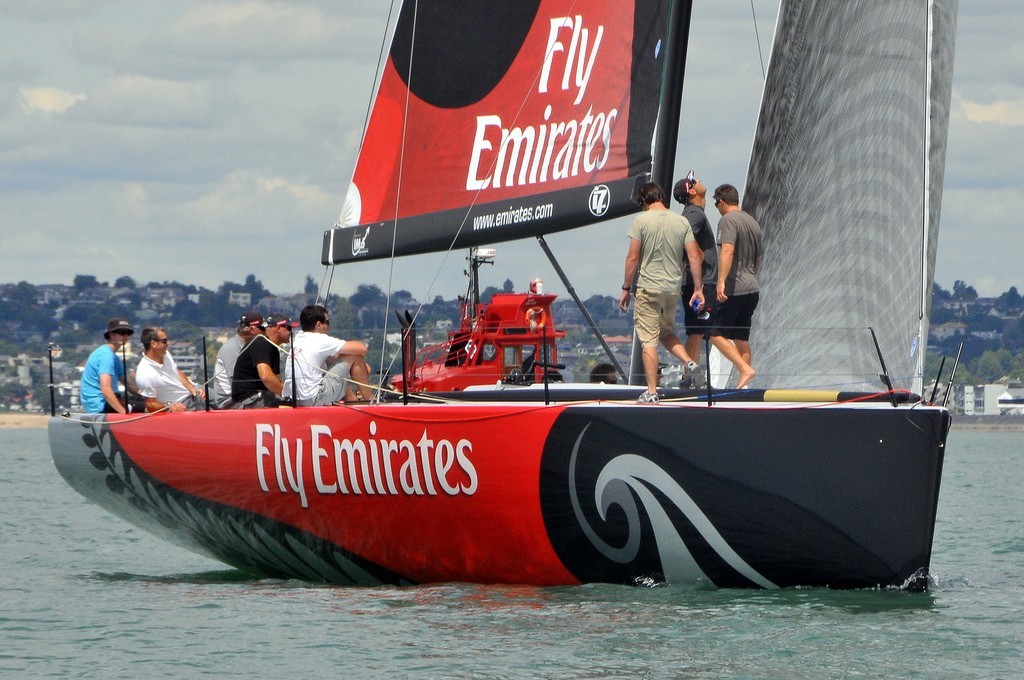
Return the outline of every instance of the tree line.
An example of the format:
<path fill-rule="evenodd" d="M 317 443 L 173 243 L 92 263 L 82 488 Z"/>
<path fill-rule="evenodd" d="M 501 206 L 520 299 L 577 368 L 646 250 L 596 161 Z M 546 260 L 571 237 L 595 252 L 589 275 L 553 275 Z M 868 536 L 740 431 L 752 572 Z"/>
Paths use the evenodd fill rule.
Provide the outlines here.
<path fill-rule="evenodd" d="M 230 328 L 247 307 L 230 302 L 233 293 L 248 293 L 258 310 L 296 314 L 302 305 L 317 300 L 318 287 L 312 277 L 307 276 L 298 294 L 276 296 L 252 273 L 241 282 L 225 281 L 214 290 L 175 281 L 139 283 L 125 275 L 106 283 L 91 275 L 75 275 L 68 300 L 44 301 L 38 286 L 24 282 L 0 285 L 0 355 L 45 355 L 49 342 L 64 345 L 95 344 L 112 316 L 124 316 L 141 326 L 135 317 L 148 304 L 150 322 L 165 326 L 177 338 L 201 339 L 206 328 Z M 934 283 L 931 328 L 954 321 L 965 325 L 966 333 L 929 344 L 929 366 L 936 370 L 941 357 L 947 357 L 947 367 L 963 341 L 964 345 L 957 382 L 991 382 L 1008 379 L 1024 379 L 1024 299 L 1015 286 L 995 298 L 983 301 L 973 286 L 958 279 L 949 291 Z M 330 295 L 326 301 L 337 334 L 360 338 L 377 334 L 385 327 L 385 315 L 395 310 L 418 309 L 421 329 L 443 320 L 458 322 L 461 298 L 445 299 L 439 295 L 429 302 L 418 301 L 409 291 L 399 290 L 388 295 L 374 284 L 359 284 L 350 296 Z M 631 333 L 631 318 L 618 312 L 615 299 L 597 294 L 584 302 L 606 334 Z M 556 300 L 555 315 L 574 341 L 588 342 L 590 332 L 576 328 L 579 316 L 569 298 Z M 144 296 L 152 289 L 175 289 L 180 299 L 171 306 L 154 311 Z M 500 287 L 488 286 L 480 296 L 485 303 L 495 292 L 514 292 L 515 284 L 507 279 Z"/>

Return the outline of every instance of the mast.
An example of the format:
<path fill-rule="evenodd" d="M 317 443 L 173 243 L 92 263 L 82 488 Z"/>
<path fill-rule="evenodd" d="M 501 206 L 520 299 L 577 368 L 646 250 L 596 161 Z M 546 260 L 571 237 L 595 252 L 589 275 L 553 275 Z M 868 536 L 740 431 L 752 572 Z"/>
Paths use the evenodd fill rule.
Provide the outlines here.
<path fill-rule="evenodd" d="M 652 180 L 663 188 L 667 196 L 671 195 L 678 135 L 689 28 L 692 11 L 692 0 L 682 0 L 671 3 L 668 18 L 669 26 L 666 43 L 663 47 L 666 55 L 662 77 L 662 95 L 659 105 L 652 163 Z M 629 384 L 640 384 L 644 382 L 640 343 L 634 330 L 629 369 Z"/>
<path fill-rule="evenodd" d="M 911 389 L 914 393 L 923 394 L 923 378 L 927 349 L 929 319 L 928 314 L 932 283 L 929 264 L 929 249 L 931 226 L 931 148 L 932 130 L 931 126 L 932 106 L 932 66 L 934 19 L 934 0 L 926 0 L 927 8 L 927 25 L 925 46 L 926 52 L 924 64 L 924 124 L 923 165 L 923 195 L 921 257 L 921 282 L 919 320 L 919 328 L 917 340 L 917 354 L 915 368 L 911 383 Z"/>
<path fill-rule="evenodd" d="M 662 97 L 659 108 L 653 163 L 652 181 L 657 182 L 670 195 L 672 187 L 679 126 L 685 64 L 688 44 L 688 33 L 692 10 L 692 0 L 682 0 L 671 3 L 667 43 L 664 47 L 667 57 L 664 63 Z"/>

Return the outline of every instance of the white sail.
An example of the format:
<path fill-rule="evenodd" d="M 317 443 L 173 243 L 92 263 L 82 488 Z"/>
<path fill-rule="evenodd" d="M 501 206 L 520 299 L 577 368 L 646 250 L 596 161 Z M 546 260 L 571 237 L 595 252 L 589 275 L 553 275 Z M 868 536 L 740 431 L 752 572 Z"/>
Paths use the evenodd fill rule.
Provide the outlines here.
<path fill-rule="evenodd" d="M 952 75 L 957 0 L 892 0 L 885 2 L 835 2 L 831 0 L 783 0 L 742 206 L 762 223 L 765 245 L 760 302 L 751 339 L 759 384 L 783 387 L 832 387 L 842 389 L 880 389 L 880 363 L 868 327 L 874 329 L 894 387 L 920 389 L 936 250 Z"/>

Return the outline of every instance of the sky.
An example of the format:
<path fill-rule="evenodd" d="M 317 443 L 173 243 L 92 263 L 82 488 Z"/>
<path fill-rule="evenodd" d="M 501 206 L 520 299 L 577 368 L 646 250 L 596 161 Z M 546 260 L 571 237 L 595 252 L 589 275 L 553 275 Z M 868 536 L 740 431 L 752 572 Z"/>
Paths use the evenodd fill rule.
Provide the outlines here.
<path fill-rule="evenodd" d="M 115 0 L 0 0 L 0 282 L 71 283 L 76 274 L 94 275 L 102 282 L 128 275 L 140 283 L 174 280 L 213 288 L 254 274 L 271 292 L 300 292 L 307 276 L 324 282 L 326 269 L 319 264 L 322 234 L 338 217 L 355 160 L 389 8 L 387 0 L 265 0 L 144 2 Z M 1024 152 L 1024 4 L 1017 0 L 960 0 L 955 65 L 936 280 L 946 290 L 963 279 L 985 297 L 1024 286 Z M 779 0 L 697 0 L 693 12 L 676 169 L 679 176 L 692 168 L 710 187 L 728 181 L 742 188 L 760 102 L 763 60 L 767 63 Z M 464 292 L 465 250 L 452 253 L 346 265 L 334 271 L 331 292 L 348 296 L 360 282 L 409 291 L 420 301 Z M 547 241 L 583 299 L 595 293 L 618 296 L 628 218 L 550 236 Z M 535 240 L 497 245 L 497 262 L 483 271 L 483 284 L 500 286 L 507 277 L 521 291 L 535 275 L 544 279 L 546 292 L 565 292 Z"/>

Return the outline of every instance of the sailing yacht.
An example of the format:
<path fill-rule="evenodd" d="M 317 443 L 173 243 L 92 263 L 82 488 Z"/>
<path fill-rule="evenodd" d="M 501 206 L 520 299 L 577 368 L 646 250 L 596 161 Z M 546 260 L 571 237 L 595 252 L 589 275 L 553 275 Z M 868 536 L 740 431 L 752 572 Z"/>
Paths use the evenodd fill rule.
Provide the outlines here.
<path fill-rule="evenodd" d="M 72 487 L 118 516 L 175 543 L 259 575 L 348 584 L 468 582 L 561 585 L 588 583 L 662 583 L 732 587 L 926 587 L 950 413 L 918 395 L 928 316 L 951 76 L 956 0 L 901 0 L 884 3 L 783 0 L 748 179 L 746 205 L 764 228 L 767 252 L 763 296 L 772 326 L 812 327 L 807 336 L 758 335 L 759 377 L 771 374 L 770 388 L 666 391 L 659 405 L 637 405 L 638 386 L 573 386 L 553 381 L 548 345 L 558 333 L 545 317 L 551 297 L 535 291 L 484 309 L 472 305 L 450 355 L 423 356 L 405 336 L 402 393 L 368 404 L 137 416 L 69 416 L 51 419 L 49 433 L 55 465 Z M 410 0 L 401 7 L 339 223 L 325 232 L 320 261 L 327 266 L 537 237 L 633 213 L 636 186 L 648 180 L 671 186 L 692 2 L 668 0 L 525 0 L 513 3 Z M 488 360 L 487 381 L 455 383 Z M 873 196 L 898 194 L 898 210 L 880 210 Z M 533 346 L 529 378 L 524 381 L 523 348 Z"/>

